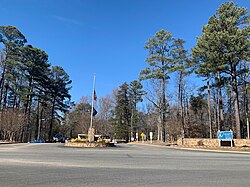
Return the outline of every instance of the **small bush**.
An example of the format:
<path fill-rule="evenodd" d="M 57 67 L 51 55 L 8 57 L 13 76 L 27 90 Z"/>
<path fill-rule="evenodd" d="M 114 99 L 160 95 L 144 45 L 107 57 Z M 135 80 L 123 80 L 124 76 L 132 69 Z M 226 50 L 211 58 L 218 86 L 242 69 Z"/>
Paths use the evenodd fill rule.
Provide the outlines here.
<path fill-rule="evenodd" d="M 72 143 L 77 142 L 86 142 L 86 139 L 84 138 L 80 139 L 82 138 L 76 138 L 71 140 Z"/>
<path fill-rule="evenodd" d="M 197 143 L 198 146 L 204 146 L 202 139 L 201 141 L 200 139 Z"/>

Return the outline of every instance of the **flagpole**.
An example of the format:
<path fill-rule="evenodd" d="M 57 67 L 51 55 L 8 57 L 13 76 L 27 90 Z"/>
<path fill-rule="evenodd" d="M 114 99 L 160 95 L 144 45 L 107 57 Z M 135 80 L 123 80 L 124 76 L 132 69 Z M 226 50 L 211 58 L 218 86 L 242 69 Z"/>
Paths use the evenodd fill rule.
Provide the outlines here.
<path fill-rule="evenodd" d="M 90 129 L 90 136 L 89 140 L 91 143 L 92 139 L 92 134 L 93 120 L 93 116 L 94 102 L 94 97 L 95 87 L 95 83 L 96 75 L 94 74 L 93 84 L 92 99 L 91 110 L 91 114 Z"/>

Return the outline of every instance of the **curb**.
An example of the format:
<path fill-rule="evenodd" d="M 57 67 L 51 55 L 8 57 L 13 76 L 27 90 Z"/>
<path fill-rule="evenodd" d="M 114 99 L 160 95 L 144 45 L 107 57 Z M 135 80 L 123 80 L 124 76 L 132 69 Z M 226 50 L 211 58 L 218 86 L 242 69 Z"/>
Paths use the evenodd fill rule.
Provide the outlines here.
<path fill-rule="evenodd" d="M 194 149 L 196 148 L 181 147 L 174 147 L 170 146 L 169 148 L 181 150 L 198 151 L 209 152 L 224 153 L 228 153 L 243 154 L 250 154 L 250 152 L 248 151 L 235 151 L 231 150 L 233 151 L 228 150 L 224 150 L 208 149 L 204 149 L 200 148 Z"/>
<path fill-rule="evenodd" d="M 0 145 L 11 144 L 16 144 L 18 143 L 12 142 L 0 142 Z"/>

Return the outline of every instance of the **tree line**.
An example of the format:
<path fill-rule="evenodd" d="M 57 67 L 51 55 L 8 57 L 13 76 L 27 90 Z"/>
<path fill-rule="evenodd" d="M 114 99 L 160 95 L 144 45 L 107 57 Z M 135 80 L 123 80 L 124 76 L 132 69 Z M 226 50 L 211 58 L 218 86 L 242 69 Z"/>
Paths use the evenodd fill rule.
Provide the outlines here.
<path fill-rule="evenodd" d="M 142 132 L 149 138 L 149 132 L 153 132 L 155 139 L 161 141 L 175 141 L 179 138 L 216 138 L 217 131 L 232 130 L 235 138 L 249 138 L 249 102 L 250 90 L 249 83 L 250 31 L 248 10 L 229 1 L 221 5 L 209 19 L 207 24 L 203 26 L 201 36 L 197 36 L 197 43 L 190 51 L 185 48 L 185 40 L 175 37 L 168 30 L 159 30 L 153 37 L 148 39 L 145 45 L 148 55 L 145 60 L 147 67 L 139 73 L 138 79 L 129 83 L 125 82 L 110 94 L 101 98 L 94 104 L 98 113 L 94 118 L 95 134 L 109 135 L 115 138 L 133 141 Z M 1 53 L 0 107 L 1 111 L 0 135 L 1 139 L 13 138 L 20 141 L 27 141 L 33 137 L 51 140 L 53 133 L 60 132 L 69 137 L 76 137 L 80 133 L 87 133 L 90 123 L 91 97 L 83 97 L 79 103 L 70 103 L 69 91 L 71 82 L 68 76 L 60 66 L 51 67 L 48 63 L 48 57 L 45 52 L 30 45 L 25 45 L 27 41 L 23 35 L 14 27 L 1 27 L 1 42 L 4 47 Z M 196 90 L 187 82 L 191 79 L 196 80 L 198 75 L 205 85 Z M 176 84 L 175 93 L 171 92 L 170 84 Z M 57 113 L 61 111 L 61 116 Z"/>
<path fill-rule="evenodd" d="M 160 30 L 151 38 L 146 42 L 145 49 L 149 52 L 145 61 L 149 65 L 139 73 L 139 81 L 135 80 L 128 84 L 124 83 L 110 95 L 104 97 L 99 100 L 98 114 L 95 120 L 95 127 L 98 132 L 104 134 L 110 134 L 114 137 L 129 140 L 134 139 L 136 133 L 144 132 L 148 137 L 150 131 L 154 132 L 154 138 L 163 141 L 173 141 L 179 138 L 217 138 L 217 131 L 232 130 L 235 138 L 249 138 L 249 95 L 250 90 L 249 83 L 250 31 L 248 10 L 238 6 L 232 2 L 225 2 L 217 9 L 215 14 L 210 17 L 207 24 L 202 29 L 202 35 L 198 37 L 196 45 L 189 52 L 185 47 L 185 42 L 183 39 L 174 37 L 168 30 Z M 195 75 L 203 79 L 204 85 L 196 91 L 187 83 L 187 79 Z M 76 114 L 77 109 L 81 106 L 81 102 L 76 105 L 76 109 L 70 113 L 72 119 L 73 112 L 75 118 L 80 119 L 81 113 Z M 169 84 L 176 84 L 176 91 L 174 95 L 170 93 Z M 83 131 L 81 124 L 78 129 L 73 127 L 74 132 Z M 75 121 L 69 120 L 72 123 L 76 122 L 74 127 L 80 124 Z M 88 123 L 86 123 L 84 131 L 88 128 Z M 176 80 L 169 80 L 174 75 Z M 84 116 L 90 116 L 86 112 Z M 177 102 L 173 102 L 175 97 Z M 89 103 L 86 99 L 84 103 Z M 142 98 L 145 98 L 142 104 Z"/>
<path fill-rule="evenodd" d="M 56 131 L 56 127 L 62 123 L 60 112 L 64 112 L 68 110 L 70 106 L 70 95 L 69 93 L 71 81 L 68 75 L 61 66 L 51 66 L 48 56 L 46 52 L 27 43 L 27 40 L 23 34 L 14 26 L 0 26 L 0 42 L 1 46 L 0 57 L 0 68 L 1 72 L 0 77 L 0 139 L 5 140 L 9 140 L 23 142 L 27 142 L 36 139 L 43 139 L 48 141 L 52 141 L 52 137 Z"/>

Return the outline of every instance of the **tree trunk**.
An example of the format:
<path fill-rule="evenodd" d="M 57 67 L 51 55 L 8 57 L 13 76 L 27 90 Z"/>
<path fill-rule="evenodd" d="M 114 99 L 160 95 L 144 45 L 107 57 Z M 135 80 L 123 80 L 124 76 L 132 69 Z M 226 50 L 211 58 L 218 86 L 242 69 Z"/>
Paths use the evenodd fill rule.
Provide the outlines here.
<path fill-rule="evenodd" d="M 166 82 L 164 77 L 162 80 L 162 110 L 161 108 L 162 116 L 162 120 L 163 136 L 163 141 L 166 142 L 166 105 L 165 90 L 165 86 Z"/>
<path fill-rule="evenodd" d="M 232 73 L 232 89 L 234 101 L 234 111 L 235 115 L 236 131 L 236 137 L 237 139 L 241 139 L 241 133 L 240 118 L 239 107 L 238 92 L 237 81 L 236 72 L 236 68 L 235 66 L 231 69 L 233 70 Z"/>
<path fill-rule="evenodd" d="M 211 110 L 210 95 L 210 78 L 208 78 L 207 85 L 207 90 L 208 94 L 207 98 L 208 110 L 208 116 L 210 131 L 210 139 L 212 139 L 213 138 L 212 133 L 212 123 L 211 114 Z"/>
<path fill-rule="evenodd" d="M 3 107 L 1 108 L 6 109 L 7 107 L 6 108 L 7 104 L 7 103 L 8 89 L 9 91 L 7 84 L 5 87 L 4 97 L 3 102 Z"/>
<path fill-rule="evenodd" d="M 40 126 L 40 117 L 39 119 L 40 111 L 40 103 L 38 98 L 37 102 L 37 106 L 36 121 L 36 126 L 35 135 L 36 139 L 40 139 L 39 135 L 40 136 L 39 132 L 40 134 L 39 130 Z"/>
<path fill-rule="evenodd" d="M 217 75 L 219 85 L 218 86 L 218 91 L 217 89 L 218 93 L 218 130 L 223 130 L 224 126 L 224 122 L 223 107 L 222 95 L 221 88 L 221 78 L 220 73 L 218 70 Z"/>
<path fill-rule="evenodd" d="M 190 127 L 191 129 L 190 124 L 190 113 L 189 109 L 190 111 L 188 97 L 186 93 L 185 96 L 186 97 L 184 101 L 185 104 L 186 102 L 185 106 L 186 104 L 185 109 L 186 107 L 186 115 L 185 113 L 187 120 L 186 118 L 187 123 L 186 121 L 188 132 L 188 137 L 191 138 L 191 134 L 190 129 L 191 131 Z"/>
<path fill-rule="evenodd" d="M 216 96 L 215 92 L 210 93 L 212 92 L 209 93 L 212 94 L 213 103 L 215 103 L 213 106 L 213 114 L 214 122 L 214 126 L 218 128 L 216 130 L 218 131 L 219 130 L 218 125 L 218 107 L 217 102 L 218 100 Z"/>
<path fill-rule="evenodd" d="M 235 128 L 232 121 L 232 114 L 233 116 L 232 111 L 233 108 L 232 103 L 232 89 L 230 89 L 232 88 L 228 89 L 226 95 L 227 93 L 227 99 L 228 97 L 227 101 L 228 99 L 227 106 L 228 110 L 227 115 L 227 122 L 229 125 L 229 129 L 230 129 L 234 132 L 235 132 Z"/>
<path fill-rule="evenodd" d="M 157 139 L 158 141 L 162 141 L 162 139 L 160 139 L 160 134 L 161 130 L 160 125 L 161 127 L 161 119 L 162 121 L 161 116 L 159 120 L 158 118 L 157 127 Z"/>
<path fill-rule="evenodd" d="M 27 98 L 27 101 L 25 105 L 25 114 L 27 117 L 27 126 L 26 133 L 28 140 L 28 142 L 31 138 L 31 108 L 33 97 L 33 90 L 34 86 L 33 84 L 33 80 L 31 79 L 29 83 L 29 92 L 26 98 Z"/>
<path fill-rule="evenodd" d="M 130 128 L 130 142 L 132 142 L 133 134 L 133 119 L 134 111 L 132 108 L 131 115 Z M 105 134 L 106 132 L 106 127 L 105 129 Z"/>
<path fill-rule="evenodd" d="M 249 122 L 248 113 L 247 116 L 247 123 L 246 121 L 247 125 L 247 139 L 250 139 L 250 133 Z"/>
<path fill-rule="evenodd" d="M 51 118 L 49 129 L 48 137 L 49 135 L 48 139 L 49 137 L 49 142 L 53 141 L 52 140 L 52 136 L 53 124 L 54 117 L 55 107 L 55 98 L 54 98 L 52 103 Z"/>
<path fill-rule="evenodd" d="M 15 93 L 14 95 L 13 103 L 12 108 L 14 112 L 14 110 L 16 105 L 17 97 Z"/>
<path fill-rule="evenodd" d="M 185 136 L 184 120 L 183 110 L 182 97 L 182 83 L 183 75 L 183 71 L 180 71 L 179 81 L 178 86 L 178 107 L 177 118 L 178 122 L 180 121 L 181 133 L 182 140 Z M 180 120 L 178 119 L 180 118 Z"/>
<path fill-rule="evenodd" d="M 200 111 L 200 120 L 201 126 L 202 138 L 205 138 L 206 136 L 206 134 L 204 124 L 203 115 L 203 111 Z"/>
<path fill-rule="evenodd" d="M 4 86 L 5 79 L 6 67 L 6 63 L 5 61 L 4 65 L 1 77 L 0 82 L 0 109 L 2 108 L 1 104 L 2 106 L 2 98 Z"/>
<path fill-rule="evenodd" d="M 249 114 L 248 103 L 249 101 L 248 94 L 247 81 L 245 77 L 244 82 L 244 89 L 245 91 L 244 96 L 244 100 L 245 112 L 246 118 L 247 134 L 247 139 L 250 139 L 249 123 Z M 244 76 L 247 77 L 249 76 Z M 246 67 L 245 68 L 246 70 Z"/>
<path fill-rule="evenodd" d="M 31 123 L 31 110 L 32 100 L 32 96 L 30 96 L 30 98 L 28 110 L 28 125 L 27 127 L 28 141 L 32 140 L 31 139 L 32 132 Z"/>

